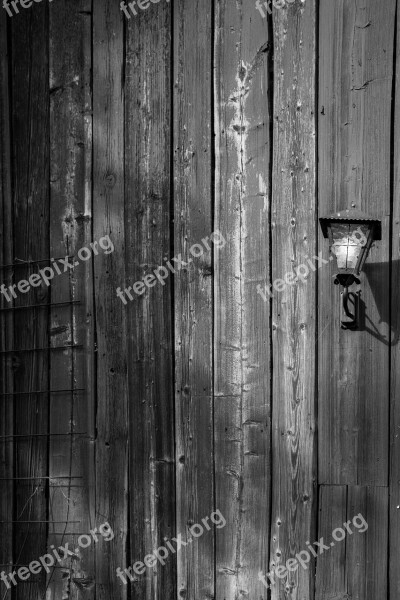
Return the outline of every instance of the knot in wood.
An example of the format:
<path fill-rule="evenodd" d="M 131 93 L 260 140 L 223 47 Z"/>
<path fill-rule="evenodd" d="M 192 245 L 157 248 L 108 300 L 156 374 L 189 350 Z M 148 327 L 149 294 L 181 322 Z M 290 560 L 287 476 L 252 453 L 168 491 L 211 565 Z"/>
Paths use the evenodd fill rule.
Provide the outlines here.
<path fill-rule="evenodd" d="M 115 174 L 111 173 L 105 175 L 105 184 L 107 188 L 113 188 L 116 182 L 116 178 Z"/>

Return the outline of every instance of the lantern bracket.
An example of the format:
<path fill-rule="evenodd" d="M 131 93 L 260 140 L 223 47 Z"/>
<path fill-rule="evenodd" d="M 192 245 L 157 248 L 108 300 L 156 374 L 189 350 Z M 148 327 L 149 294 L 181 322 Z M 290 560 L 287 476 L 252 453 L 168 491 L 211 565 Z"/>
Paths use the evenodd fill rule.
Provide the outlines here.
<path fill-rule="evenodd" d="M 360 279 L 357 278 L 353 273 L 349 274 L 345 274 L 339 273 L 334 276 L 334 284 L 336 285 L 340 285 L 345 288 L 346 288 L 350 287 L 353 283 L 360 284 Z"/>
<path fill-rule="evenodd" d="M 344 287 L 343 291 L 341 293 L 341 329 L 350 329 L 355 330 L 358 326 L 359 320 L 359 316 L 360 292 L 349 292 L 348 287 Z"/>

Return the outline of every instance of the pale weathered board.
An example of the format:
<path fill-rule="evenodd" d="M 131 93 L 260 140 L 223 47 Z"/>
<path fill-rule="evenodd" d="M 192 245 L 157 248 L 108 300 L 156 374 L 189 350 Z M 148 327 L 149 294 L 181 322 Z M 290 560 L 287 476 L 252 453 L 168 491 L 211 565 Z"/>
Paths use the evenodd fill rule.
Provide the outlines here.
<path fill-rule="evenodd" d="M 212 30 L 213 16 L 210 2 L 178 0 L 173 3 L 173 121 L 174 225 L 174 257 L 181 257 L 185 264 L 174 275 L 175 323 L 176 462 L 177 506 L 177 531 L 186 541 L 189 537 L 194 540 L 177 553 L 177 597 L 203 599 L 214 597 L 214 533 L 213 528 L 195 540 L 188 530 L 189 525 L 200 523 L 202 518 L 209 517 L 214 510 L 213 443 L 212 350 L 213 319 L 212 314 L 212 253 L 204 246 L 204 253 L 195 258 L 189 251 L 193 244 L 203 245 L 202 240 L 212 234 L 212 153 L 213 149 L 212 126 Z"/>
<path fill-rule="evenodd" d="M 307 263 L 308 256 L 315 265 L 314 257 L 316 250 L 315 227 L 316 195 L 316 127 L 315 104 L 316 2 L 312 0 L 304 3 L 296 3 L 274 14 L 274 100 L 272 206 L 272 262 L 273 308 L 272 470 L 271 559 L 273 570 L 302 550 L 306 542 L 315 539 L 316 473 L 316 445 L 315 348 L 316 314 L 315 306 L 316 286 L 316 272 Z M 285 597 L 295 600 L 311 599 L 314 594 L 313 562 L 308 569 L 289 572 L 272 586 L 271 597 L 275 600 Z M 286 280 L 286 273 L 291 274 L 304 264 L 308 266 L 308 273 L 301 267 L 301 277 L 293 284 L 293 276 L 288 277 L 289 285 L 275 280 Z"/>
<path fill-rule="evenodd" d="M 246 0 L 240 4 L 225 2 L 216 4 L 215 25 L 215 122 L 216 146 L 215 229 L 221 233 L 221 243 L 214 248 L 215 280 L 214 312 L 215 316 L 214 353 L 215 385 L 215 463 L 216 505 L 226 520 L 226 526 L 216 531 L 216 598 L 267 598 L 267 591 L 258 577 L 259 572 L 266 573 L 268 569 L 271 470 L 270 451 L 270 346 L 270 301 L 264 302 L 257 292 L 257 285 L 263 289 L 270 277 L 270 228 L 271 92 L 269 74 L 272 46 L 267 19 L 257 18 L 252 0 Z"/>

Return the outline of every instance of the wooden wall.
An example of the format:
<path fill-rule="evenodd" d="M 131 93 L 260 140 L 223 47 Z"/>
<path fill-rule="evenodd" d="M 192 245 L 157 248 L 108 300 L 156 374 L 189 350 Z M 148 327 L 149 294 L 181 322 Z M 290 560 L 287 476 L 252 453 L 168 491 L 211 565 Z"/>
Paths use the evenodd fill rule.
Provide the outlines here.
<path fill-rule="evenodd" d="M 357 600 L 395 600 L 400 594 L 400 438 L 398 297 L 400 282 L 400 84 L 397 0 L 297 0 L 262 19 L 253 0 L 161 0 L 127 20 L 116 0 L 42 0 L 10 17 L 0 8 L 0 282 L 9 286 L 50 264 L 48 259 L 71 256 L 108 234 L 115 251 L 98 255 L 9 303 L 1 295 L 0 476 L 0 570 L 7 573 L 42 556 L 52 544 L 70 543 L 76 549 L 78 537 L 108 520 L 116 536 L 111 542 L 99 541 L 46 573 L 36 575 L 9 591 L 0 583 L 2 600 L 145 600 Z M 361 281 L 363 318 L 358 331 L 340 329 L 339 289 L 331 284 L 335 266 L 329 262 L 264 300 L 257 291 L 317 256 L 330 257 L 317 217 L 354 207 L 382 220 L 382 240 L 374 244 Z M 266 589 L 258 577 L 279 566 L 359 513 L 368 521 L 368 532 L 354 534 Z M 115 569 L 131 565 L 180 533 L 187 541 L 190 526 L 220 509 L 227 526 L 211 530 L 124 586 Z M 178 255 L 188 265 L 125 305 L 115 294 Z M 188 251 L 217 229 L 226 241 L 225 247 L 212 246 L 196 259 Z"/>

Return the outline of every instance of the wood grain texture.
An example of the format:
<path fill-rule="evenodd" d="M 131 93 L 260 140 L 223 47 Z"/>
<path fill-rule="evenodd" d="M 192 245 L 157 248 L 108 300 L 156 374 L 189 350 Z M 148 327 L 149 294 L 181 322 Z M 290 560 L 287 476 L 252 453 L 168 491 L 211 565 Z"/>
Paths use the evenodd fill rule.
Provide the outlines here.
<path fill-rule="evenodd" d="M 272 445 L 273 467 L 271 553 L 272 571 L 302 550 L 305 542 L 315 537 L 316 471 L 315 430 L 315 301 L 316 279 L 315 274 L 310 267 L 308 276 L 284 287 L 283 292 L 273 291 L 273 432 Z M 310 1 L 303 4 L 295 3 L 285 9 L 273 11 L 274 36 L 274 140 L 272 207 L 272 282 L 291 273 L 315 254 L 316 166 L 315 69 L 316 35 L 316 2 Z M 309 569 L 289 573 L 285 579 L 277 579 L 271 590 L 272 599 L 288 598 L 298 600 L 311 599 L 315 593 L 312 562 Z"/>
<path fill-rule="evenodd" d="M 0 231 L 0 265 L 6 265 L 11 263 L 13 259 L 12 245 L 13 235 L 11 172 L 11 144 L 9 114 L 10 107 L 9 102 L 10 85 L 8 71 L 9 60 L 8 47 L 7 15 L 1 12 L 0 17 L 0 218 L 1 222 Z M 12 480 L 14 469 L 14 450 L 13 445 L 2 441 L 0 445 L 0 469 L 1 485 L 0 504 L 0 521 L 5 522 L 1 527 L 0 562 L 0 569 L 8 573 L 11 569 L 13 558 L 13 527 L 14 485 Z M 13 396 L 2 396 L 0 400 L 0 436 L 12 435 L 14 416 L 14 401 Z M 11 311 L 1 313 L 0 321 L 0 347 L 2 351 L 13 346 L 13 316 Z M 12 360 L 2 355 L 0 373 L 0 393 L 5 394 L 14 391 Z M 12 269 L 2 268 L 0 272 L 0 282 L 7 287 L 12 284 Z M 1 597 L 5 600 L 11 600 L 11 594 L 2 582 L 1 591 Z M 1 294 L 0 308 L 9 308 L 13 305 Z"/>
<path fill-rule="evenodd" d="M 263 19 L 252 0 L 159 0 L 125 18 L 117 0 L 41 0 L 10 18 L 0 6 L 0 262 L 74 255 L 80 265 L 27 294 L 18 294 L 15 313 L 0 311 L 0 350 L 80 344 L 84 349 L 72 352 L 43 351 L 0 355 L 0 393 L 78 387 L 86 392 L 0 397 L 0 436 L 25 435 L 0 441 L 0 529 L 0 573 L 37 559 L 53 544 L 78 547 L 78 537 L 108 520 L 116 536 L 109 543 L 101 538 L 51 572 L 34 575 L 3 600 L 242 600 L 396 600 L 400 594 L 400 515 L 398 298 L 400 259 L 398 57 L 400 41 L 395 46 L 397 0 L 296 0 Z M 383 219 L 383 239 L 373 246 L 361 283 L 363 315 L 360 332 L 340 331 L 338 289 L 332 285 L 333 266 L 314 257 L 329 258 L 327 241 L 322 238 L 316 217 L 353 206 Z M 259 579 L 322 537 L 330 541 L 333 530 L 360 513 L 370 525 L 365 533 L 355 531 L 302 569 L 289 573 L 267 590 Z M 179 534 L 188 544 L 124 586 L 115 569 L 130 566 Z M 130 286 L 170 260 L 166 279 L 122 304 L 116 289 Z M 115 249 L 108 256 L 101 248 L 86 262 L 76 252 L 109 234 Z M 226 520 L 224 528 L 205 527 L 197 539 L 189 529 L 219 509 Z M 15 283 L 46 265 L 9 270 L 0 282 Z M 281 282 L 302 264 L 310 271 L 304 280 Z M 47 308 L 49 302 L 80 301 L 75 307 Z M 209 238 L 217 228 L 226 243 L 220 247 Z M 318 397 L 319 454 L 316 450 L 316 412 Z M 194 243 L 203 250 L 196 257 L 190 250 Z M 42 309 L 22 308 L 40 301 Z M 10 306 L 0 295 L 0 308 Z"/>
<path fill-rule="evenodd" d="M 216 504 L 228 523 L 216 533 L 216 597 L 231 600 L 241 597 L 252 598 L 267 598 L 267 591 L 258 578 L 258 572 L 268 572 L 271 467 L 270 462 L 270 305 L 255 292 L 257 284 L 263 288 L 269 277 L 270 149 L 269 52 L 272 48 L 267 22 L 256 13 L 252 0 L 237 3 L 223 2 L 216 3 L 215 40 L 215 90 L 216 170 L 215 229 L 219 230 L 227 244 L 214 251 L 215 277 L 215 293 L 214 297 L 215 325 L 214 353 L 215 357 L 215 464 Z"/>
<path fill-rule="evenodd" d="M 97 391 L 96 488 L 96 519 L 108 520 L 115 534 L 113 542 L 96 545 L 96 600 L 122 600 L 127 597 L 127 588 L 121 585 L 116 576 L 116 568 L 124 566 L 126 560 L 127 516 L 128 438 L 127 348 L 125 311 L 115 291 L 124 279 L 124 154 L 123 23 L 118 4 L 111 0 L 93 4 L 93 224 L 93 238 L 98 241 L 107 234 L 112 241 L 115 250 L 110 254 L 100 253 L 94 262 L 97 341 Z"/>
<path fill-rule="evenodd" d="M 50 182 L 51 187 L 50 252 L 51 257 L 70 256 L 69 263 L 76 263 L 75 269 L 65 272 L 62 264 L 58 263 L 63 273 L 53 278 L 51 292 L 52 302 L 79 301 L 79 305 L 54 307 L 51 314 L 50 334 L 52 346 L 83 345 L 83 350 L 52 353 L 50 365 L 50 388 L 54 390 L 84 388 L 85 392 L 54 394 L 50 397 L 50 433 L 78 432 L 85 435 L 52 438 L 50 445 L 49 475 L 50 479 L 49 506 L 50 519 L 58 523 L 50 525 L 48 545 L 61 545 L 67 541 L 74 549 L 79 548 L 78 540 L 79 534 L 88 534 L 90 530 L 104 521 L 96 522 L 94 514 L 94 493 L 91 474 L 94 470 L 93 433 L 90 429 L 94 407 L 91 381 L 94 376 L 89 357 L 93 346 L 92 322 L 92 262 L 90 255 L 95 253 L 90 247 L 91 239 L 91 92 L 90 88 L 91 66 L 91 4 L 86 0 L 80 0 L 73 8 L 64 0 L 50 7 L 49 37 L 50 41 L 50 63 L 51 121 L 50 125 L 51 161 Z M 94 598 L 94 540 L 88 548 L 79 550 L 77 558 L 68 557 L 60 563 L 64 570 L 54 568 L 48 582 L 48 599 L 66 597 L 74 600 Z M 89 260 L 85 251 L 83 261 L 78 254 L 81 248 L 89 248 Z"/>
<path fill-rule="evenodd" d="M 388 487 L 372 487 L 348 486 L 347 520 L 352 520 L 359 515 L 364 518 L 368 525 L 368 529 L 363 533 L 352 526 L 353 534 L 346 537 L 346 551 L 347 597 L 357 600 L 386 600 L 388 596 L 388 501 Z M 356 522 L 361 523 L 361 518 Z"/>
<path fill-rule="evenodd" d="M 211 235 L 213 226 L 211 209 L 212 181 L 212 22 L 211 3 L 196 1 L 177 0 L 173 5 L 174 75 L 173 117 L 174 153 L 174 257 L 180 256 L 187 264 L 174 275 L 175 295 L 175 346 L 177 505 L 177 532 L 182 534 L 184 539 L 189 538 L 188 527 L 211 514 L 214 507 L 213 468 L 212 333 L 212 251 L 207 249 L 197 258 L 191 258 L 189 251 L 193 244 L 201 244 L 203 238 Z M 180 551 L 177 557 L 177 596 L 204 600 L 214 597 L 214 535 L 212 529 Z"/>
<path fill-rule="evenodd" d="M 400 279 L 400 126 L 400 31 L 399 27 L 400 5 L 397 3 L 397 21 L 395 67 L 394 93 L 393 100 L 394 104 L 393 143 L 393 193 L 392 216 L 391 293 L 391 338 L 392 342 L 391 363 L 391 378 L 390 387 L 391 391 L 390 422 L 390 479 L 389 502 L 389 537 L 390 541 L 389 550 L 389 598 L 400 597 L 400 569 L 398 568 L 400 551 L 400 345 L 400 313 L 399 309 Z"/>
<path fill-rule="evenodd" d="M 354 207 L 382 220 L 382 241 L 376 242 L 372 248 L 361 279 L 363 317 L 360 330 L 353 332 L 341 329 L 339 319 L 339 289 L 332 285 L 334 262 L 319 272 L 319 333 L 320 337 L 319 390 L 319 482 L 333 484 L 365 484 L 386 485 L 388 481 L 389 351 L 390 338 L 389 319 L 389 294 L 390 156 L 391 101 L 394 31 L 394 0 L 379 3 L 369 0 L 347 2 L 322 0 L 320 12 L 319 118 L 319 216 L 325 216 L 337 211 Z M 324 259 L 328 258 L 327 242 L 320 233 L 319 240 Z"/>
<path fill-rule="evenodd" d="M 166 263 L 164 257 L 170 257 L 171 187 L 170 175 L 171 141 L 171 5 L 161 1 L 127 21 L 126 43 L 125 138 L 125 161 L 126 283 L 121 279 L 121 288 L 130 286 Z M 172 299 L 172 274 L 167 270 L 167 276 L 161 283 L 158 279 L 141 295 L 131 292 L 132 301 L 125 295 L 128 332 L 128 355 L 130 359 L 128 370 L 130 395 L 129 414 L 130 442 L 129 500 L 131 530 L 130 543 L 130 565 L 143 560 L 152 550 L 165 545 L 164 538 L 170 539 L 175 536 L 175 474 L 174 417 Z M 154 568 L 147 568 L 145 574 L 136 577 L 132 585 L 132 598 L 163 599 L 176 597 L 176 558 L 171 554 L 163 565 L 158 562 Z"/>
<path fill-rule="evenodd" d="M 11 68 L 12 90 L 13 180 L 14 260 L 40 260 L 49 256 L 49 100 L 48 77 L 48 19 L 46 4 L 36 5 L 33 12 L 23 11 L 12 19 L 12 63 Z M 14 520 L 34 522 L 17 524 L 14 530 L 15 551 L 13 561 L 17 564 L 26 564 L 45 553 L 48 510 L 47 502 L 48 486 L 47 475 L 48 453 L 48 419 L 49 399 L 47 394 L 26 394 L 15 397 L 15 415 L 14 434 L 23 435 L 15 443 L 15 478 L 28 478 L 17 482 L 15 489 Z M 16 310 L 14 324 L 14 349 L 48 348 L 48 310 L 44 308 Z M 15 354 L 15 391 L 48 390 L 49 356 L 47 350 Z M 45 571 L 35 577 L 35 581 L 20 582 L 14 591 L 17 600 L 34 600 L 45 593 Z M 49 289 L 44 284 L 24 294 L 18 292 L 14 304 L 19 307 L 38 303 L 46 305 L 49 300 Z M 37 266 L 16 268 L 14 272 L 14 283 L 25 280 L 37 270 Z"/>
<path fill-rule="evenodd" d="M 323 544 L 329 546 L 332 541 L 335 546 L 319 555 L 321 547 L 313 546 L 318 556 L 316 563 L 316 581 L 315 600 L 346 600 L 347 594 L 346 540 L 339 542 L 333 541 L 332 532 L 337 528 L 343 528 L 343 524 L 347 522 L 347 486 L 321 486 L 319 492 L 319 529 L 315 542 L 323 537 Z M 315 540 L 310 540 L 312 544 Z"/>
<path fill-rule="evenodd" d="M 328 546 L 317 559 L 316 582 L 316 600 L 344 600 L 351 598 L 358 600 L 384 600 L 388 598 L 387 592 L 388 544 L 387 534 L 388 528 L 388 487 L 336 486 L 321 486 L 320 512 L 318 540 L 322 537 L 324 545 Z M 321 547 L 317 547 L 318 554 Z"/>

